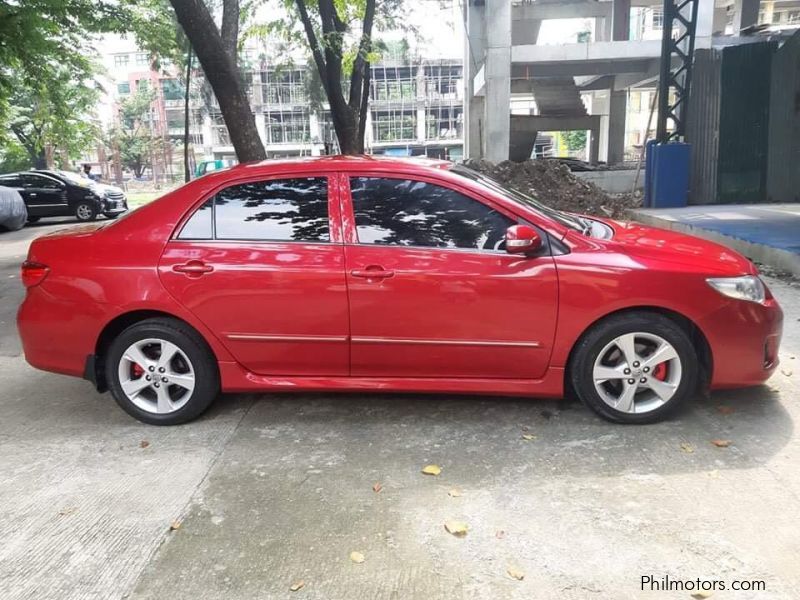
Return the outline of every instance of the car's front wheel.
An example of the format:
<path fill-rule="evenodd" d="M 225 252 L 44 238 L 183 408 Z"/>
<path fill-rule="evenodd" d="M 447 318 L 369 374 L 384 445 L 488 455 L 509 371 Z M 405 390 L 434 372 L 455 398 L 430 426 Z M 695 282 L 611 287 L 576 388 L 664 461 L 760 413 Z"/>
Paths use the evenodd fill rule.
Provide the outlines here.
<path fill-rule="evenodd" d="M 97 210 L 93 203 L 86 201 L 81 201 L 75 208 L 75 215 L 78 220 L 83 222 L 94 221 L 97 217 Z"/>
<path fill-rule="evenodd" d="M 202 414 L 219 394 L 219 374 L 213 354 L 199 335 L 180 321 L 163 318 L 156 318 L 142 321 L 127 328 L 112 342 L 106 356 L 105 365 L 106 380 L 117 403 L 128 413 L 142 422 L 155 425 L 172 425 L 187 422 Z"/>
<path fill-rule="evenodd" d="M 576 348 L 570 366 L 570 374 L 573 386 L 581 400 L 599 415 L 611 421 L 621 423 L 648 423 L 660 420 L 674 410 L 695 391 L 698 374 L 698 360 L 696 351 L 688 334 L 678 323 L 659 313 L 642 311 L 617 315 L 600 322 L 583 337 Z"/>

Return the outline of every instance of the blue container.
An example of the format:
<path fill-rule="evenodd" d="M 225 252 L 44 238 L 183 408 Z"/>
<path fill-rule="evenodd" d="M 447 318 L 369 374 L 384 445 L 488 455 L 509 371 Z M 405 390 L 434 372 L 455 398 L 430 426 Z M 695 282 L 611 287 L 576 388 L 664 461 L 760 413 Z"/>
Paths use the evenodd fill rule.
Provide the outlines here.
<path fill-rule="evenodd" d="M 664 144 L 649 142 L 647 146 L 645 182 L 645 207 L 657 208 L 682 207 L 687 205 L 689 186 L 690 158 L 690 144 L 676 142 Z"/>

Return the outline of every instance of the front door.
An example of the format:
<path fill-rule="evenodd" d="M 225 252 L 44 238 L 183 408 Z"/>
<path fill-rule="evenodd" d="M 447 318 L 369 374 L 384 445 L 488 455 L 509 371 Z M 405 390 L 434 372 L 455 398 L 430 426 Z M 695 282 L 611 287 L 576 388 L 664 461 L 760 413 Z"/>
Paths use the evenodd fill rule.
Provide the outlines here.
<path fill-rule="evenodd" d="M 333 233 L 338 231 L 338 198 L 330 199 L 334 209 L 329 219 L 328 178 L 296 176 L 241 183 L 222 189 L 200 206 L 168 244 L 159 265 L 160 276 L 166 288 L 216 334 L 240 363 L 254 373 L 280 375 L 347 375 L 349 370 L 348 319 L 343 246 Z"/>
<path fill-rule="evenodd" d="M 351 373 L 356 376 L 491 378 L 537 379 L 547 371 L 557 318 L 557 275 L 549 252 L 537 257 L 512 256 L 504 251 L 505 230 L 518 221 L 511 215 L 457 190 L 432 182 L 388 176 L 350 176 L 350 200 L 344 210 L 352 210 L 353 218 L 344 219 L 355 228 L 356 239 L 345 246 L 351 322 Z"/>
<path fill-rule="evenodd" d="M 52 177 L 31 173 L 24 173 L 20 175 L 21 187 L 20 192 L 24 199 L 30 216 L 37 217 L 64 215 L 69 214 L 66 186 Z"/>

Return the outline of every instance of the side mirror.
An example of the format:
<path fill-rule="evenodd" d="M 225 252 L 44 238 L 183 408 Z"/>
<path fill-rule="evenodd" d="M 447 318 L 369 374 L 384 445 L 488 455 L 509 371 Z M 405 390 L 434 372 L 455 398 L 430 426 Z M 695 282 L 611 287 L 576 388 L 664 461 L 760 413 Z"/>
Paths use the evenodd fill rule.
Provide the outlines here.
<path fill-rule="evenodd" d="M 536 231 L 527 225 L 513 225 L 506 230 L 506 251 L 511 254 L 526 254 L 538 250 L 542 244 L 542 240 Z"/>

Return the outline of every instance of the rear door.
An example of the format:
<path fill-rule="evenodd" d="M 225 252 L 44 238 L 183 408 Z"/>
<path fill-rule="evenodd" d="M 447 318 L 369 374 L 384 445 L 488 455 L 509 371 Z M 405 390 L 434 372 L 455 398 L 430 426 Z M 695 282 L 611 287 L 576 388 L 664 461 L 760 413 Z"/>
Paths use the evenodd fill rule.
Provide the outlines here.
<path fill-rule="evenodd" d="M 49 176 L 31 173 L 24 173 L 19 175 L 22 187 L 21 192 L 26 203 L 30 216 L 38 217 L 64 215 L 69 214 L 66 186 L 61 182 Z"/>
<path fill-rule="evenodd" d="M 166 288 L 216 334 L 241 364 L 254 373 L 279 375 L 336 376 L 347 375 L 349 370 L 349 329 L 343 247 L 341 242 L 339 205 L 335 184 L 338 179 L 323 174 L 311 177 L 304 175 L 274 177 L 233 184 L 219 190 L 198 207 L 167 245 L 159 266 L 160 277 Z"/>
<path fill-rule="evenodd" d="M 556 270 L 549 252 L 530 257 L 507 254 L 504 249 L 506 229 L 519 221 L 515 216 L 465 191 L 429 179 L 391 174 L 350 176 L 344 221 L 347 225 L 346 263 L 351 312 L 351 374 L 357 376 L 488 378 L 536 379 L 547 370 L 556 326 L 558 292 Z"/>

